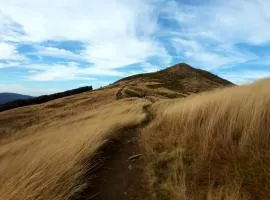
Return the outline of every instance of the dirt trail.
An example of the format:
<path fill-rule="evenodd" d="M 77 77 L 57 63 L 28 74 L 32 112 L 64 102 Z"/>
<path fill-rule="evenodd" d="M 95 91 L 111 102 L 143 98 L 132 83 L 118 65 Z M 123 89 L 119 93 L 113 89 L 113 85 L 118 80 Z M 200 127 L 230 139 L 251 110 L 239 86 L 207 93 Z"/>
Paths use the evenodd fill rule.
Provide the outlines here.
<path fill-rule="evenodd" d="M 150 199 L 147 188 L 148 184 L 144 173 L 145 163 L 142 153 L 138 144 L 138 134 L 141 128 L 145 126 L 151 121 L 152 117 L 151 113 L 149 110 L 149 106 L 144 107 L 144 111 L 147 115 L 147 119 L 139 127 L 129 128 L 120 131 L 119 138 L 118 138 L 111 141 L 101 150 L 97 156 L 98 160 L 102 159 L 103 165 L 95 173 L 94 171 L 95 177 L 92 173 L 91 181 L 93 185 L 85 191 L 84 196 L 80 200 L 142 200 Z M 136 159 L 130 159 L 135 155 Z"/>

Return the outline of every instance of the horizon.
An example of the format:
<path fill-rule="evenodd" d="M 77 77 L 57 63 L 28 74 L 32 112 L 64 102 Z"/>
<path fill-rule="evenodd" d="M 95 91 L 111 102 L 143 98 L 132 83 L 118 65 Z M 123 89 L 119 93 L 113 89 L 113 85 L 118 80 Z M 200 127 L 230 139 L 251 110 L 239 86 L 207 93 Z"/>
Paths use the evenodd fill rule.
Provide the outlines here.
<path fill-rule="evenodd" d="M 25 94 L 18 93 L 6 92 L 7 91 L 0 92 L 0 94 L 6 94 L 4 93 L 9 94 L 7 93 L 14 94 L 24 95 L 28 96 L 37 97 L 44 95 L 49 95 L 57 93 L 65 92 L 71 90 L 80 88 L 85 87 L 92 87 L 92 91 L 97 90 L 104 87 L 114 84 L 117 84 L 117 82 L 121 81 L 121 80 L 134 75 L 146 74 L 151 73 L 160 72 L 161 70 L 168 69 L 172 67 L 176 67 L 178 65 L 188 65 L 188 66 L 193 68 L 197 70 L 197 68 L 195 68 L 186 63 L 178 63 L 175 65 L 171 66 L 158 70 L 159 71 L 145 72 L 137 74 L 132 74 L 128 76 L 118 79 L 116 81 L 109 83 L 106 85 L 94 88 L 92 85 L 82 85 L 76 88 L 70 88 L 66 90 L 63 90 L 52 93 L 41 94 L 41 95 L 36 96 Z M 231 82 L 234 84 L 236 83 Z M 220 78 L 222 78 L 221 76 Z"/>
<path fill-rule="evenodd" d="M 107 0 L 97 1 L 80 0 L 76 1 L 66 0 L 53 1 L 29 0 L 2 0 L 0 8 L 0 92 L 8 92 L 36 96 L 58 92 L 89 85 L 98 88 L 130 75 L 157 71 L 178 63 L 186 63 L 196 68 L 209 71 L 236 84 L 244 84 L 270 76 L 270 27 L 270 3 L 266 0 L 212 1 L 195 0 L 191 3 L 187 0 L 178 1 L 174 0 L 139 0 L 135 2 L 124 0 Z"/>

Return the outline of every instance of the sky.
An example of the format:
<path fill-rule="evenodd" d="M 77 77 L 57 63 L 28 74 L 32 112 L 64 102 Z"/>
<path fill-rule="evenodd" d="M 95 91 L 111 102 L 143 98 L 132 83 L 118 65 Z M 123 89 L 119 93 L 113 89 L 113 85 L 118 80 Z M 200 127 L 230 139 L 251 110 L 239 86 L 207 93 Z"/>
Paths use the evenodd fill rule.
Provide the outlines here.
<path fill-rule="evenodd" d="M 237 84 L 245 84 L 270 75 L 270 0 L 133 0 L 14 0 L 0 0 L 0 92 L 13 92 L 37 96 L 62 91 L 87 85 L 91 85 L 96 88 L 106 85 L 126 76 L 138 73 L 153 72 L 181 62 L 187 63 L 195 67 L 210 71 Z"/>

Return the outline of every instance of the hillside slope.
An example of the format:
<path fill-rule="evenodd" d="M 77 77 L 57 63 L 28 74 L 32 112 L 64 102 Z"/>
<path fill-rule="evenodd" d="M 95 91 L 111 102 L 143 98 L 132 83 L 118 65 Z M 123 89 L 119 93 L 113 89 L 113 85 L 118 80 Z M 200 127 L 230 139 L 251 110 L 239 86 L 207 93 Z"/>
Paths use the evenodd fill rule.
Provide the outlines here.
<path fill-rule="evenodd" d="M 152 109 L 153 102 L 164 101 L 165 105 L 171 102 L 169 98 L 184 97 L 195 93 L 233 85 L 233 84 L 209 73 L 182 64 L 159 72 L 129 77 L 119 81 L 102 89 L 82 93 L 50 101 L 42 104 L 16 108 L 0 113 L 0 199 L 11 200 L 45 200 L 50 199 L 54 200 L 95 199 L 103 200 L 130 199 L 154 199 L 155 197 L 148 193 L 149 176 L 144 173 L 148 162 L 144 155 L 148 155 L 142 147 L 140 141 L 139 134 L 156 117 Z"/>
<path fill-rule="evenodd" d="M 270 175 L 269 171 L 270 165 L 270 134 L 270 127 L 269 123 L 270 117 L 270 91 L 269 89 L 270 79 L 266 79 L 244 86 L 227 88 L 188 97 L 184 99 L 164 100 L 154 103 L 151 107 L 155 117 L 151 124 L 144 129 L 140 135 L 140 143 L 143 147 L 143 151 L 147 161 L 147 174 L 150 174 L 150 187 L 154 197 L 153 199 L 190 200 L 237 200 L 270 199 Z"/>

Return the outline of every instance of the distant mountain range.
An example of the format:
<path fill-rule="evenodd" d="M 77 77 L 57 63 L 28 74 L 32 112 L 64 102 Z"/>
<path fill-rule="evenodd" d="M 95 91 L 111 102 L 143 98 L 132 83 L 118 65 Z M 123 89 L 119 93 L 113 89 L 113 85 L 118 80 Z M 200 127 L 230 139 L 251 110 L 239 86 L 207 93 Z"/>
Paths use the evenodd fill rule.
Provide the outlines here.
<path fill-rule="evenodd" d="M 34 98 L 31 96 L 25 95 L 14 93 L 0 93 L 0 104 L 2 104 L 13 101 L 18 100 L 27 99 Z"/>
<path fill-rule="evenodd" d="M 3 100 L 6 100 L 6 103 L 0 103 L 0 112 L 3 111 L 19 107 L 32 105 L 44 103 L 52 100 L 77 94 L 89 91 L 92 91 L 92 86 L 84 86 L 86 87 L 82 87 L 74 89 L 48 95 L 44 95 L 36 97 L 34 97 L 23 95 L 11 93 L 0 93 L 0 101 L 2 97 L 1 94 L 3 94 Z M 11 98 L 12 95 L 8 95 L 9 94 L 13 94 L 14 98 Z M 16 96 L 14 95 L 21 95 L 16 97 L 18 97 L 19 98 L 15 98 Z M 9 97 L 10 96 L 10 98 L 6 98 Z"/>

